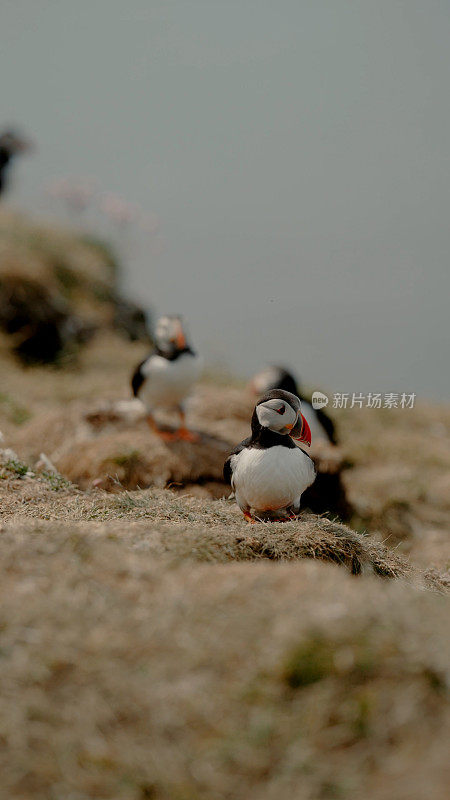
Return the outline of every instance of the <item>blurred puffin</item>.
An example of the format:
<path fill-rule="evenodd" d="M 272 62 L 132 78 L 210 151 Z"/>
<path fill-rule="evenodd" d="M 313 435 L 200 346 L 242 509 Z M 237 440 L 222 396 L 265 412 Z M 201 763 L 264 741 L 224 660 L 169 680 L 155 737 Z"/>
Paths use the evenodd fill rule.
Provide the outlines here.
<path fill-rule="evenodd" d="M 0 134 L 0 194 L 2 194 L 5 186 L 7 170 L 12 159 L 17 155 L 31 149 L 31 144 L 12 130 L 7 130 Z"/>
<path fill-rule="evenodd" d="M 293 439 L 310 447 L 311 441 L 311 430 L 301 411 L 301 401 L 292 393 L 277 389 L 268 392 L 259 399 L 255 407 L 251 422 L 251 436 L 239 444 L 224 463 L 224 478 L 234 490 L 237 503 L 247 520 L 253 522 L 255 518 L 278 520 L 295 519 L 299 511 L 301 495 L 315 481 L 316 473 L 313 461 L 304 450 L 294 444 Z"/>
<path fill-rule="evenodd" d="M 270 366 L 255 375 L 252 379 L 250 385 L 253 392 L 258 396 L 272 389 L 281 389 L 292 393 L 301 399 L 303 413 L 310 427 L 314 439 L 325 440 L 333 444 L 337 444 L 337 439 L 335 425 L 328 415 L 321 409 L 314 409 L 310 403 L 301 393 L 297 382 L 293 375 L 284 368 L 277 366 Z"/>
<path fill-rule="evenodd" d="M 166 315 L 157 320 L 155 332 L 155 350 L 137 366 L 131 381 L 133 395 L 141 400 L 147 408 L 147 422 L 153 431 L 166 440 L 181 439 L 194 442 L 198 437 L 186 428 L 183 402 L 200 376 L 201 368 L 201 359 L 188 345 L 181 317 Z M 156 407 L 162 407 L 178 410 L 181 421 L 180 429 L 174 433 L 161 430 L 154 419 L 153 412 Z"/>

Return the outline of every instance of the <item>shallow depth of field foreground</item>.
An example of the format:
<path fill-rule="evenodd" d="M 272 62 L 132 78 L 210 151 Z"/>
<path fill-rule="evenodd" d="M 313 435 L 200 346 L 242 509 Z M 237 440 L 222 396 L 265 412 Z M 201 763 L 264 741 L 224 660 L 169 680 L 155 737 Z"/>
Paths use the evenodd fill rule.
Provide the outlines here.
<path fill-rule="evenodd" d="M 239 383 L 212 376 L 200 383 L 188 411 L 200 443 L 162 443 L 148 428 L 138 407 L 129 404 L 129 373 L 146 351 L 146 344 L 127 342 L 109 328 L 107 306 L 96 317 L 97 334 L 74 358 L 55 367 L 22 367 L 11 349 L 11 336 L 0 340 L 0 431 L 0 555 L 2 576 L 0 622 L 0 797 L 24 800 L 330 800 L 444 800 L 449 788 L 448 530 L 450 515 L 450 408 L 421 404 L 412 410 L 343 410 L 334 414 L 342 438 L 338 454 L 315 452 L 325 474 L 337 459 L 346 497 L 346 521 L 305 511 L 297 522 L 247 525 L 221 480 L 221 467 L 228 449 L 247 433 L 253 400 Z M 79 308 L 94 314 L 85 297 Z M 40 257 L 50 251 L 40 239 Z"/>

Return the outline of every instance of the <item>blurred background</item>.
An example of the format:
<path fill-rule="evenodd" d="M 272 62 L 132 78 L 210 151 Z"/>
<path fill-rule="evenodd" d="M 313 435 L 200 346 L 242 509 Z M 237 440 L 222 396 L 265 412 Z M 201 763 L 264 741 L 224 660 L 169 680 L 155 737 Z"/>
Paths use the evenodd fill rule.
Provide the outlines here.
<path fill-rule="evenodd" d="M 449 393 L 448 347 L 450 152 L 450 107 L 448 102 L 450 6 L 440 0 L 390 0 L 292 1 L 130 0 L 125 4 L 116 0 L 3 0 L 0 25 L 1 127 L 18 126 L 34 144 L 34 151 L 16 162 L 1 202 L 41 218 L 55 218 L 113 241 L 122 266 L 121 281 L 127 295 L 160 312 L 180 312 L 188 319 L 193 341 L 210 365 L 220 365 L 245 377 L 271 361 L 296 369 L 311 385 L 335 392 L 403 391 L 442 401 Z"/>

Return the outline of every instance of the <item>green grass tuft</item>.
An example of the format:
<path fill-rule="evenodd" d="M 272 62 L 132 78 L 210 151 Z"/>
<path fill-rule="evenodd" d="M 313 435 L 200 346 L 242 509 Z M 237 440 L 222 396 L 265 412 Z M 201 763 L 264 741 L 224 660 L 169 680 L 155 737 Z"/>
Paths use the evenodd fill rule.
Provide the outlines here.
<path fill-rule="evenodd" d="M 331 674 L 334 670 L 333 648 L 330 642 L 315 634 L 294 648 L 289 654 L 283 668 L 283 680 L 292 690 L 308 686 L 321 680 Z"/>
<path fill-rule="evenodd" d="M 0 468 L 0 478 L 6 479 L 12 476 L 23 477 L 28 473 L 28 466 L 19 460 L 17 459 L 8 459 Z"/>
<path fill-rule="evenodd" d="M 54 491 L 60 491 L 66 489 L 74 488 L 73 484 L 63 476 L 59 473 L 51 471 L 41 471 L 41 476 L 44 480 L 50 487 Z"/>

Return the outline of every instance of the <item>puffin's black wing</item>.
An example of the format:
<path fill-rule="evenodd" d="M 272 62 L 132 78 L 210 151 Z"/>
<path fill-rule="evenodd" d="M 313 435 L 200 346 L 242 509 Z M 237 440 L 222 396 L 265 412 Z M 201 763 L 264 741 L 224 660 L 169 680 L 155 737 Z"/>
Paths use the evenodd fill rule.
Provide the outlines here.
<path fill-rule="evenodd" d="M 223 476 L 226 483 L 231 485 L 232 474 L 231 461 L 231 454 L 226 460 L 224 464 L 223 471 Z"/>
<path fill-rule="evenodd" d="M 6 174 L 6 169 L 10 159 L 9 155 L 4 148 L 0 146 L 0 193 L 2 192 L 4 185 Z"/>
<path fill-rule="evenodd" d="M 148 359 L 148 357 L 139 363 L 134 372 L 131 379 L 131 384 L 133 395 L 134 397 L 138 397 L 139 392 L 145 378 L 142 372 L 142 368 Z"/>
<path fill-rule="evenodd" d="M 321 409 L 315 409 L 316 416 L 318 421 L 325 431 L 331 443 L 337 444 L 336 428 L 333 422 L 327 414 Z"/>
<path fill-rule="evenodd" d="M 12 156 L 8 149 L 4 147 L 0 143 L 0 195 L 5 185 L 7 176 L 6 174 L 9 167 L 9 163 L 11 160 Z"/>
<path fill-rule="evenodd" d="M 248 437 L 239 444 L 230 454 L 227 458 L 224 464 L 223 471 L 223 475 L 225 482 L 231 485 L 232 483 L 232 471 L 231 460 L 232 456 L 236 455 L 246 448 L 251 441 L 251 437 Z"/>

